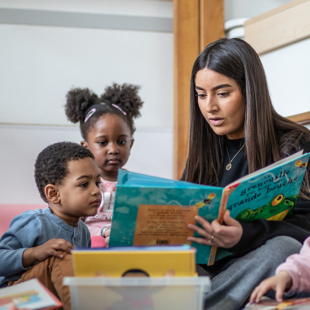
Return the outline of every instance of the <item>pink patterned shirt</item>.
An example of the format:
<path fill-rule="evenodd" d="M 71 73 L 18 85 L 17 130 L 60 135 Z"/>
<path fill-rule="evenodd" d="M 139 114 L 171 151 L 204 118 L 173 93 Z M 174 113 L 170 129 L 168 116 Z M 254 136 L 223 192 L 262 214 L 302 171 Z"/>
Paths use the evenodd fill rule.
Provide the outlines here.
<path fill-rule="evenodd" d="M 281 271 L 287 271 L 291 275 L 292 279 L 292 286 L 290 290 L 285 294 L 291 295 L 297 292 L 310 292 L 310 236 L 304 242 L 304 243 L 299 254 L 294 254 L 288 257 L 284 263 L 283 263 L 277 268 L 276 273 L 278 273 Z"/>
<path fill-rule="evenodd" d="M 100 206 L 95 216 L 90 216 L 85 219 L 85 223 L 88 227 L 91 234 L 91 236 L 101 236 L 101 229 L 105 227 L 110 227 L 111 223 L 114 205 L 116 186 L 117 182 L 108 181 L 100 178 L 101 183 L 100 188 L 102 195 L 102 201 Z"/>

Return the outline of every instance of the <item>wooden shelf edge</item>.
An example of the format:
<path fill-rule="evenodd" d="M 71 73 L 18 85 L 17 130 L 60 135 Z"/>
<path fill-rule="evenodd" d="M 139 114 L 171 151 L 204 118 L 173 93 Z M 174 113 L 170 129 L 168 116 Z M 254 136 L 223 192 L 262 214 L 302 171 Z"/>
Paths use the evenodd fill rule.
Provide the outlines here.
<path fill-rule="evenodd" d="M 245 34 L 245 41 L 249 43 L 256 51 L 260 55 L 276 50 L 300 41 L 310 38 L 310 26 L 309 22 L 310 10 L 310 0 L 294 0 L 294 1 L 249 20 L 244 24 Z"/>
<path fill-rule="evenodd" d="M 294 115 L 287 117 L 289 119 L 297 123 L 304 125 L 306 125 L 310 124 L 310 111 L 308 112 L 306 112 Z"/>
<path fill-rule="evenodd" d="M 276 8 L 267 12 L 263 13 L 248 20 L 244 23 L 244 26 L 248 26 L 248 25 L 252 24 L 269 17 L 277 14 L 284 11 L 301 4 L 310 0 L 295 0 L 290 2 Z"/>

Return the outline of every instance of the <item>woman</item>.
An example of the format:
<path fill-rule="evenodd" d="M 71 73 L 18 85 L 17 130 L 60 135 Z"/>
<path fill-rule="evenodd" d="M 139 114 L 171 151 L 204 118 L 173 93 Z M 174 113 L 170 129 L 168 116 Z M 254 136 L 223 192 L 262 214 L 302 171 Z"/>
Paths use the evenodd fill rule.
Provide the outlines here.
<path fill-rule="evenodd" d="M 277 114 L 271 103 L 264 70 L 258 56 L 251 46 L 241 39 L 221 39 L 208 45 L 194 63 L 191 80 L 191 103 L 189 157 L 181 180 L 202 184 L 214 185 L 223 187 L 241 177 L 266 166 L 302 149 L 306 152 L 310 151 L 310 134 L 307 129 Z M 240 223 L 229 216 L 228 210 L 224 217 L 225 225 L 220 225 L 217 220 L 210 223 L 199 217 L 198 221 L 202 226 L 188 225 L 202 237 L 188 239 L 203 244 L 222 247 L 232 252 L 230 256 L 217 262 L 211 267 L 201 265 L 197 267 L 199 274 L 208 274 L 212 276 L 212 290 L 206 297 L 205 305 L 207 309 L 238 309 L 246 303 L 253 289 L 262 280 L 274 274 L 276 267 L 290 255 L 299 252 L 302 243 L 310 233 L 310 212 L 308 172 L 305 176 L 293 216 L 280 222 L 259 219 L 251 223 Z"/>

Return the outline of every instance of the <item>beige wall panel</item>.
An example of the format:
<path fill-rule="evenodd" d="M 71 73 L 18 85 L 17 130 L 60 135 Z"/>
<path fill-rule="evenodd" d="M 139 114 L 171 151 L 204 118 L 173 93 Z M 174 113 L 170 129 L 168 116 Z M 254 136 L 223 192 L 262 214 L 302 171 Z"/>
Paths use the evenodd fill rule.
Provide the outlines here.
<path fill-rule="evenodd" d="M 263 54 L 270 51 L 298 41 L 310 37 L 310 0 L 296 0 L 251 19 L 245 22 L 245 40 L 250 44 L 251 44 L 258 54 Z"/>

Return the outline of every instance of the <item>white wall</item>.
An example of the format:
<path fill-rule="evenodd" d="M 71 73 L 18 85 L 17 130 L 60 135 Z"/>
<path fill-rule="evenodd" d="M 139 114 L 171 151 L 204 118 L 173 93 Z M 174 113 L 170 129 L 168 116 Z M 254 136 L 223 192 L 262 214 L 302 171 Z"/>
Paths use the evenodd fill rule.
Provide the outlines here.
<path fill-rule="evenodd" d="M 309 87 L 310 57 L 310 39 L 306 39 L 299 42 L 295 43 L 265 54 L 260 57 L 265 70 L 270 93 L 273 104 L 277 112 L 283 116 L 289 116 L 309 111 L 310 109 L 310 98 L 307 91 Z M 291 1 L 292 0 L 225 0 L 225 20 L 246 17 L 254 17 L 271 10 Z"/>
<path fill-rule="evenodd" d="M 299 42 L 295 43 L 265 54 L 260 57 L 266 72 L 267 79 L 272 101 L 277 112 L 283 116 L 289 116 L 309 111 L 310 109 L 310 98 L 308 93 L 310 80 L 309 76 L 310 68 L 310 39 L 306 39 Z"/>
<path fill-rule="evenodd" d="M 293 0 L 225 0 L 225 21 L 232 19 L 239 18 L 247 17 L 251 18 L 266 12 L 292 1 Z"/>
<path fill-rule="evenodd" d="M 43 204 L 37 190 L 34 179 L 34 165 L 37 155 L 42 149 L 51 144 L 60 141 L 72 141 L 78 143 L 81 141 L 79 130 L 77 127 L 64 127 L 36 126 L 0 125 L 0 143 L 1 147 L 0 158 L 1 156 L 0 165 L 1 172 L 0 185 L 0 204 Z M 170 178 L 173 173 L 173 154 L 172 150 L 173 140 L 173 131 L 166 129 L 138 129 L 135 134 L 135 140 L 128 163 L 126 164 L 125 168 L 132 171 Z"/>
<path fill-rule="evenodd" d="M 42 203 L 34 183 L 33 167 L 37 154 L 47 145 L 60 141 L 69 141 L 80 142 L 81 138 L 78 127 L 70 125 L 64 114 L 65 94 L 73 87 L 88 87 L 100 95 L 105 87 L 115 82 L 141 85 L 140 94 L 144 103 L 142 117 L 136 120 L 135 142 L 126 169 L 133 171 L 169 178 L 173 176 L 173 32 L 145 31 L 118 29 L 100 29 L 5 23 L 0 22 L 0 41 L 6 43 L 1 45 L 0 54 L 0 143 L 1 147 L 0 158 L 0 203 L 17 203 L 38 204 Z M 0 9 L 24 9 L 31 10 L 36 14 L 37 10 L 105 14 L 115 14 L 119 16 L 134 16 L 152 18 L 172 18 L 172 1 L 130 0 L 14 0 L 0 0 Z"/>
<path fill-rule="evenodd" d="M 92 13 L 115 14 L 120 15 L 145 16 L 168 17 L 172 18 L 173 14 L 172 0 L 39 0 L 0 0 L 0 7 L 5 8 L 26 9 L 59 11 L 72 12 Z"/>
<path fill-rule="evenodd" d="M 128 82 L 141 85 L 140 95 L 145 102 L 142 112 L 142 117 L 135 122 L 138 127 L 167 128 L 173 128 L 173 33 L 166 33 L 104 29 L 92 29 L 0 24 L 0 41 L 7 43 L 1 45 L 0 58 L 0 122 L 18 123 L 55 124 L 69 124 L 64 113 L 65 95 L 73 87 L 88 87 L 98 94 L 102 94 L 105 86 L 110 85 L 114 82 L 121 83 Z"/>

